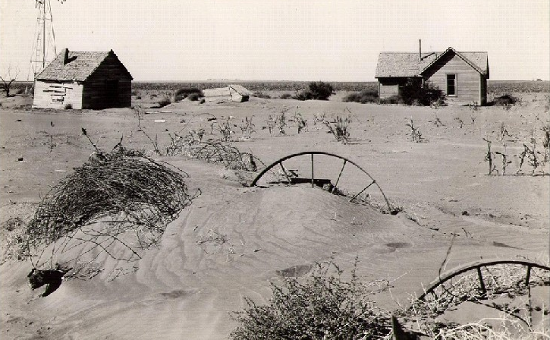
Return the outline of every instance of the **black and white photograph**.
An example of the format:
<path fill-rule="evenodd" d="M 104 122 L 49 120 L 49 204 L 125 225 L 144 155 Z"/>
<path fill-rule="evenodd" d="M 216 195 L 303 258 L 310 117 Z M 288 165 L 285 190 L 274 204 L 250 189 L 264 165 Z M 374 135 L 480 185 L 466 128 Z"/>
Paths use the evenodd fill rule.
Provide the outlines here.
<path fill-rule="evenodd" d="M 0 0 L 0 339 L 24 339 L 369 340 L 467 340 L 550 339 L 550 2 L 546 0 L 292 0 Z"/>

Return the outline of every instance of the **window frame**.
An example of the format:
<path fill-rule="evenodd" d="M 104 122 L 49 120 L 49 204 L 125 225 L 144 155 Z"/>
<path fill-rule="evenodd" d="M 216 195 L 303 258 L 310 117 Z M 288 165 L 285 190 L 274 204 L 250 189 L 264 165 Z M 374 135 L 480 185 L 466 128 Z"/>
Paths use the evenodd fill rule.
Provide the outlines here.
<path fill-rule="evenodd" d="M 447 96 L 456 97 L 458 93 L 458 88 L 457 83 L 458 85 L 457 78 L 457 74 L 455 73 L 447 73 L 446 76 L 446 92 Z M 452 86 L 454 91 L 453 92 L 452 94 L 449 93 L 450 83 L 449 85 L 449 80 L 452 80 L 448 77 L 450 76 L 454 76 L 453 82 Z"/>

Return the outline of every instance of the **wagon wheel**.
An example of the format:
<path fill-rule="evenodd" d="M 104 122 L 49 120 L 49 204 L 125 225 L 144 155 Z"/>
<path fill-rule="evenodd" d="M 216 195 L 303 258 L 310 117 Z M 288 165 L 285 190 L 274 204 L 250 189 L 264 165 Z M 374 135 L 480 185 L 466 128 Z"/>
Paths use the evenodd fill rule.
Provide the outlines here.
<path fill-rule="evenodd" d="M 452 270 L 431 283 L 428 286 L 418 298 L 409 308 L 409 311 L 413 310 L 420 311 L 428 309 L 432 306 L 431 311 L 435 312 L 433 306 L 438 306 L 436 314 L 442 314 L 449 308 L 457 306 L 466 301 L 475 302 L 495 299 L 503 294 L 522 295 L 530 294 L 531 287 L 540 286 L 550 286 L 550 267 L 539 263 L 521 260 L 496 260 L 492 261 L 476 262 Z M 513 316 L 520 318 L 512 312 L 502 310 Z"/>
<path fill-rule="evenodd" d="M 320 187 L 335 194 L 342 194 L 350 197 L 349 201 L 366 201 L 371 198 L 380 197 L 390 214 L 396 214 L 397 210 L 393 208 L 376 180 L 358 164 L 344 157 L 332 153 L 317 151 L 306 151 L 286 156 L 274 162 L 261 171 L 252 182 L 250 186 L 265 186 L 281 184 L 290 185 L 305 183 L 311 184 L 311 188 Z"/>

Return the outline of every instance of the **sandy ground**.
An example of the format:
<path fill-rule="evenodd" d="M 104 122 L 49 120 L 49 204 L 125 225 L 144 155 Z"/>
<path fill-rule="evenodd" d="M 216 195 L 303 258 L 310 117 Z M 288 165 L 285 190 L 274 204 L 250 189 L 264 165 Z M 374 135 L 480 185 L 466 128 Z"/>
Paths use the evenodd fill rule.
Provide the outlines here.
<path fill-rule="evenodd" d="M 351 203 L 347 199 L 310 186 L 242 187 L 234 174 L 221 166 L 179 156 L 158 158 L 187 171 L 189 188 L 198 189 L 203 193 L 168 226 L 159 245 L 146 251 L 138 262 L 117 261 L 103 253 L 93 264 L 100 269 L 93 278 L 67 280 L 50 297 L 39 297 L 43 289 L 31 291 L 26 278 L 32 264 L 6 259 L 6 242 L 13 231 L 6 227 L 17 217 L 28 221 L 41 197 L 73 169 L 86 161 L 94 149 L 80 131 L 83 127 L 100 148 L 109 150 L 123 137 L 124 146 L 152 151 L 152 144 L 138 129 L 138 120 L 132 110 L 74 111 L 23 110 L 14 108 L 22 99 L 4 98 L 0 110 L 1 177 L 0 214 L 3 260 L 0 266 L 1 339 L 148 339 L 155 338 L 224 339 L 236 325 L 228 313 L 243 308 L 245 295 L 260 303 L 270 298 L 270 284 L 287 275 L 305 275 L 314 263 L 332 259 L 344 269 L 350 269 L 356 256 L 360 259 L 358 274 L 365 280 L 389 280 L 393 288 L 374 297 L 381 307 L 392 310 L 407 304 L 410 296 L 435 279 L 452 241 L 447 269 L 482 259 L 526 258 L 547 263 L 549 248 L 549 176 L 530 176 L 531 168 L 524 164 L 524 175 L 487 176 L 488 166 L 484 159 L 488 144 L 482 138 L 493 140 L 493 151 L 504 151 L 504 144 L 511 160 L 507 173 L 514 174 L 519 166 L 519 155 L 532 136 L 542 141 L 540 128 L 548 122 L 548 94 L 521 94 L 524 104 L 505 110 L 499 107 L 481 107 L 476 112 L 467 107 L 430 108 L 344 103 L 334 99 L 327 102 L 252 98 L 248 103 L 206 104 L 185 101 L 149 111 L 140 123 L 149 136 L 157 136 L 160 147 L 166 146 L 175 131 L 181 134 L 204 127 L 207 139 L 221 137 L 215 128 L 211 136 L 210 117 L 222 121 L 228 117 L 238 126 L 245 117 L 253 117 L 256 133 L 249 139 L 242 139 L 239 128 L 234 126 L 233 145 L 244 151 L 252 152 L 267 165 L 291 153 L 306 151 L 325 151 L 346 157 L 360 165 L 374 178 L 394 205 L 403 208 L 398 215 L 383 214 L 372 207 Z M 314 115 L 326 114 L 326 118 L 352 113 L 351 144 L 337 143 L 323 124 L 313 124 Z M 306 131 L 299 134 L 291 121 L 284 136 L 267 132 L 267 115 L 276 115 L 285 109 L 289 118 L 297 111 L 309 122 Z M 316 172 L 334 180 L 342 161 L 320 156 L 316 161 Z M 342 183 L 356 191 L 369 183 L 360 172 L 348 171 Z M 412 142 L 406 124 L 412 119 L 426 140 L 423 144 Z M 309 161 L 292 164 L 305 173 Z M 550 299 L 548 287 L 542 291 L 542 302 Z M 470 315 L 473 321 L 486 315 Z M 503 125 L 508 133 L 501 135 Z"/>

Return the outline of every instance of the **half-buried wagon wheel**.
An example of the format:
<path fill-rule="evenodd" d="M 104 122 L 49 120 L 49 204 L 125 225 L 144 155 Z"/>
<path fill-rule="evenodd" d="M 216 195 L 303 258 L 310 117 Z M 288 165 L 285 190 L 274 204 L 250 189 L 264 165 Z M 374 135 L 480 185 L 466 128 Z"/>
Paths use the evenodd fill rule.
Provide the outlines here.
<path fill-rule="evenodd" d="M 267 186 L 281 184 L 287 185 L 310 184 L 312 188 L 320 187 L 334 194 L 348 195 L 350 201 L 366 201 L 373 202 L 379 200 L 383 206 L 384 210 L 394 214 L 398 211 L 393 208 L 376 180 L 358 164 L 342 156 L 322 151 L 306 151 L 285 156 L 274 162 L 261 171 L 252 182 L 250 186 Z"/>
<path fill-rule="evenodd" d="M 417 314 L 433 318 L 444 313 L 448 310 L 453 310 L 463 303 L 468 302 L 479 304 L 493 308 L 512 316 L 521 321 L 529 322 L 520 314 L 524 313 L 528 314 L 540 307 L 517 308 L 512 306 L 516 297 L 529 296 L 529 305 L 531 302 L 532 288 L 550 286 L 550 267 L 539 263 L 522 260 L 494 260 L 490 261 L 476 262 L 462 266 L 442 275 L 436 280 L 431 283 L 424 289 L 422 294 L 414 301 L 408 309 L 409 313 L 413 311 Z M 541 311 L 546 315 L 548 310 Z"/>

